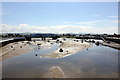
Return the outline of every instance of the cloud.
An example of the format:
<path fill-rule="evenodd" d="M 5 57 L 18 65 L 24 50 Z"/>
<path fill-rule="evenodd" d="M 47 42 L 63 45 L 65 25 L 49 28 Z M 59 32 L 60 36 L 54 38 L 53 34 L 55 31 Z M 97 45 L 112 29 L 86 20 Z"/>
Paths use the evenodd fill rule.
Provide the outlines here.
<path fill-rule="evenodd" d="M 78 22 L 75 24 L 86 25 L 97 25 L 95 24 L 102 21 L 96 20 L 96 21 L 92 21 L 84 22 Z"/>
<path fill-rule="evenodd" d="M 118 16 L 109 16 L 107 17 L 114 18 L 118 18 Z"/>
<path fill-rule="evenodd" d="M 28 26 L 28 24 L 19 24 L 19 26 L 24 27 Z"/>
<path fill-rule="evenodd" d="M 63 23 L 66 24 L 71 23 L 66 21 Z"/>
<path fill-rule="evenodd" d="M 37 26 L 31 26 L 27 24 L 20 24 L 17 26 L 9 25 L 5 24 L 1 24 L 0 26 L 3 26 L 1 27 L 0 28 L 1 28 L 3 33 L 22 33 L 26 32 L 37 33 L 99 33 L 97 34 L 102 33 L 108 33 L 109 34 L 118 33 L 118 27 L 117 26 L 113 26 L 109 27 L 111 26 L 107 27 L 98 27 L 91 25 L 65 25 L 51 26 L 47 27 Z M 98 21 L 93 21 L 93 23 L 95 23 Z"/>

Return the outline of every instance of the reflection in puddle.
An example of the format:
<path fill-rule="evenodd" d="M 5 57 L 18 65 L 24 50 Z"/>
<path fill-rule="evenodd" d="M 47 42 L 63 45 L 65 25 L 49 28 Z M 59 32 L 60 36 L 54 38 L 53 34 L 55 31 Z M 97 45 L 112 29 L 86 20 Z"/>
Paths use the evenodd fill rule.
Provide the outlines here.
<path fill-rule="evenodd" d="M 54 78 L 65 78 L 64 72 L 62 70 L 59 66 L 53 66 L 55 67 L 51 67 L 49 70 L 51 74 L 51 77 Z"/>

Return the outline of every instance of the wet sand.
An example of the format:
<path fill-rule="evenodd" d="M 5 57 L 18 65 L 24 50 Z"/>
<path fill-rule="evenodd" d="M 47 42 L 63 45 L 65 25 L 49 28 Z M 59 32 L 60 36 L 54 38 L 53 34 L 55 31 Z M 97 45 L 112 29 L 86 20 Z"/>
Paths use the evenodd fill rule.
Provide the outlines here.
<path fill-rule="evenodd" d="M 1 53 L 0 56 L 0 60 L 1 60 L 14 56 L 16 56 L 30 52 L 37 50 L 35 49 L 40 49 L 41 48 L 46 49 L 51 48 L 52 44 L 46 41 L 34 41 L 36 42 L 32 41 L 21 41 L 17 42 L 11 43 L 0 48 Z"/>
<path fill-rule="evenodd" d="M 61 45 L 58 49 L 53 52 L 49 54 L 42 55 L 39 57 L 50 58 L 55 58 L 55 59 L 64 57 L 69 56 L 78 52 L 85 49 L 89 48 L 91 45 L 90 44 L 85 42 L 83 43 L 79 42 L 81 41 L 78 42 L 71 40 L 67 41 L 62 41 Z M 62 52 L 58 51 L 61 49 L 64 51 Z"/>
<path fill-rule="evenodd" d="M 15 43 L 11 43 L 5 46 L 0 48 L 0 50 L 3 52 L 0 54 L 1 58 L 0 60 L 3 59 L 9 58 L 10 57 L 19 55 L 29 52 L 33 50 L 32 48 L 33 47 L 29 45 L 25 42 L 13 42 Z"/>

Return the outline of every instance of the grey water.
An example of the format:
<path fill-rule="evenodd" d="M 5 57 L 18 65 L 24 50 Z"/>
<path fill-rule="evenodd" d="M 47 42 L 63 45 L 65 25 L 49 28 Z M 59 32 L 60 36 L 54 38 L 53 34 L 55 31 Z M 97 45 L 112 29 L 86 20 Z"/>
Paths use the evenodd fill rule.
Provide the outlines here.
<path fill-rule="evenodd" d="M 101 46 L 97 46 L 93 44 L 92 43 L 92 47 L 91 47 L 87 50 L 88 49 L 79 52 L 73 55 L 72 55 L 62 58 L 57 59 L 43 58 L 40 57 L 41 54 L 47 54 L 55 50 L 59 47 L 59 44 L 55 44 L 49 49 L 39 49 L 35 51 L 28 53 L 22 54 L 18 56 L 14 56 L 9 58 L 2 61 L 2 77 L 5 78 L 44 78 L 48 77 L 47 75 L 49 72 L 49 70 L 51 67 L 58 66 L 62 69 L 64 73 L 66 78 L 117 78 L 118 76 L 118 62 L 119 50 L 118 50 L 111 48 L 100 45 Z M 37 57 L 36 55 L 37 53 Z"/>

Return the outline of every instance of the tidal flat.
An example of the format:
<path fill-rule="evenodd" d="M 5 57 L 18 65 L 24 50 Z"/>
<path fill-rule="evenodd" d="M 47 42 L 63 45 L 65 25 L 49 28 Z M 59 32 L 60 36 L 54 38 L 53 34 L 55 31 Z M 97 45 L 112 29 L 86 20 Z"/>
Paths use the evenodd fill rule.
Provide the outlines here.
<path fill-rule="evenodd" d="M 5 78 L 117 78 L 118 76 L 118 58 L 119 54 L 118 51 L 120 51 L 106 46 L 100 45 L 99 46 L 94 44 L 94 43 L 85 42 L 81 42 L 81 40 L 73 39 L 69 39 L 63 40 L 65 39 L 58 39 L 60 40 L 55 40 L 37 41 L 23 41 L 12 43 L 9 44 L 1 48 L 2 50 L 2 60 L 1 58 L 2 66 L 2 77 Z M 62 48 L 62 51 L 59 50 Z"/>

